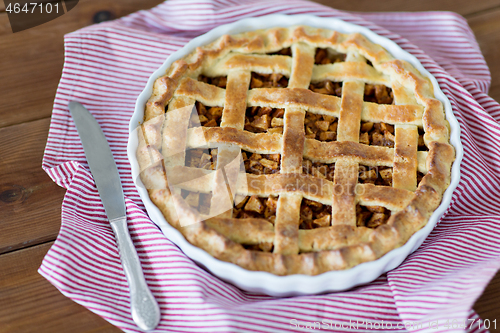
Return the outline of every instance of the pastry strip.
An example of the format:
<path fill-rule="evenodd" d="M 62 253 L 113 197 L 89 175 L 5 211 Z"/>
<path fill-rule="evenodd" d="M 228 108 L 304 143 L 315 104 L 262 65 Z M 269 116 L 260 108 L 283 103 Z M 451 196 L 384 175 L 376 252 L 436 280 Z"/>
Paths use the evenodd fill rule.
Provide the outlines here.
<path fill-rule="evenodd" d="M 205 71 L 206 74 L 213 77 L 218 76 L 222 76 L 237 70 L 244 70 L 250 72 L 256 72 L 264 74 L 279 73 L 288 77 L 290 76 L 291 62 L 291 58 L 287 56 L 273 55 L 274 56 L 253 54 L 249 55 L 238 53 L 230 53 L 220 61 L 217 65 L 210 68 Z"/>
<path fill-rule="evenodd" d="M 343 142 L 334 141 L 328 142 L 322 142 L 311 139 L 305 139 L 304 148 L 304 157 L 316 162 L 327 163 L 333 163 L 337 161 L 339 157 L 344 157 L 364 165 L 371 166 L 393 166 L 394 158 L 394 149 L 392 148 L 377 146 L 368 146 L 355 142 L 351 142 L 347 141 Z M 215 147 L 221 143 L 230 143 L 235 144 L 248 151 L 263 154 L 270 154 L 281 153 L 282 145 L 282 135 L 278 134 L 254 133 L 227 128 L 223 130 L 217 127 L 206 128 L 204 127 L 193 128 L 188 130 L 187 146 L 190 148 L 199 147 Z M 418 170 L 423 173 L 427 173 L 426 161 L 428 152 L 423 151 L 417 152 Z"/>
<path fill-rule="evenodd" d="M 241 156 L 241 147 L 230 144 L 221 144 L 218 148 L 217 160 L 213 186 L 213 194 L 211 200 L 211 208 L 210 215 L 228 218 L 232 217 L 234 199 L 237 180 L 240 169 L 244 174 L 244 168 Z M 220 128 L 234 128 L 238 130 L 242 130 L 244 126 L 246 106 L 246 98 L 251 76 L 248 71 L 232 70 L 228 75 L 227 79 L 225 101 L 221 121 Z"/>
<path fill-rule="evenodd" d="M 393 172 L 393 187 L 398 188 L 405 189 L 409 191 L 415 191 L 417 186 L 417 170 L 418 164 L 417 160 L 418 138 L 418 130 L 416 126 L 412 125 L 395 125 L 395 148 Z"/>
<path fill-rule="evenodd" d="M 298 231 L 299 227 L 300 211 L 302 196 L 296 193 L 282 193 L 279 197 L 277 207 L 275 226 L 274 253 L 285 254 L 296 254 L 299 252 L 298 239 Z"/>
<path fill-rule="evenodd" d="M 243 130 L 245 119 L 245 113 L 247 102 L 246 100 L 247 96 L 247 92 L 250 82 L 251 74 L 247 71 L 235 71 L 230 72 L 227 77 L 227 82 L 224 106 L 220 127 L 222 128 L 227 127 L 231 127 L 239 130 Z"/>
<path fill-rule="evenodd" d="M 338 118 L 341 106 L 341 99 L 336 96 L 326 95 L 299 88 L 282 89 L 276 88 L 261 88 L 248 90 L 248 102 L 249 106 L 267 106 L 275 108 L 283 108 L 287 106 L 292 106 L 299 107 L 309 112 L 334 116 Z M 383 122 L 394 124 L 407 124 L 422 125 L 422 115 L 424 111 L 423 107 L 419 105 L 387 105 L 368 102 L 363 102 L 361 117 L 362 121 Z"/>
<path fill-rule="evenodd" d="M 298 240 L 298 232 L 300 220 L 300 210 L 302 199 L 302 194 L 290 192 L 281 194 L 278 200 L 275 224 L 276 231 L 274 245 L 274 253 L 287 254 L 297 254 L 299 251 Z M 302 172 L 302 162 L 305 142 L 304 123 L 305 111 L 299 108 L 291 106 L 285 107 L 283 141 L 283 148 L 280 174 L 289 174 L 300 175 Z M 314 48 L 304 44 L 296 44 L 292 46 L 292 73 L 289 82 L 288 88 L 308 88 L 311 79 L 312 69 L 314 62 Z"/>
<path fill-rule="evenodd" d="M 358 162 L 348 157 L 342 156 L 337 161 L 335 165 L 334 184 L 332 211 L 332 225 L 344 224 L 352 227 L 356 227 L 356 198 L 355 191 L 358 178 Z M 342 87 L 342 101 L 339 119 L 337 140 L 340 142 L 346 142 L 359 143 L 359 138 L 360 124 L 363 105 L 364 82 L 360 81 L 345 81 Z M 349 53 L 346 60 L 355 63 L 361 62 L 362 58 Z"/>

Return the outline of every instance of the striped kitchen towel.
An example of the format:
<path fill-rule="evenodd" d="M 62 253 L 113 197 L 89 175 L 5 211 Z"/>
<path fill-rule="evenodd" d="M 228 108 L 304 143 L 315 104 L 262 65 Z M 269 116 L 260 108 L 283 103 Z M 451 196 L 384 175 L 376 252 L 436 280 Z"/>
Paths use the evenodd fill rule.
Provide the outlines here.
<path fill-rule="evenodd" d="M 78 100 L 88 107 L 100 124 L 113 152 L 124 188 L 130 232 L 138 252 L 147 281 L 161 307 L 162 319 L 155 332 L 263 332 L 352 331 L 471 332 L 483 332 L 497 322 L 480 320 L 471 307 L 500 266 L 500 205 L 498 201 L 500 166 L 500 105 L 487 95 L 491 79 L 489 71 L 466 20 L 457 14 L 445 12 L 407 13 L 347 13 L 303 0 L 270 1 L 260 0 L 171 0 L 147 11 L 141 11 L 118 20 L 88 27 L 65 36 L 65 62 L 61 80 L 57 91 L 43 163 L 43 168 L 55 182 L 67 190 L 62 206 L 62 224 L 58 238 L 44 259 L 39 272 L 65 295 L 127 332 L 140 332 L 131 318 L 127 283 L 120 262 L 115 240 L 86 161 L 78 135 L 67 106 L 70 100 Z M 134 185 L 126 152 L 129 120 L 134 110 L 135 101 L 149 77 L 171 53 L 179 49 L 191 39 L 219 25 L 247 17 L 265 15 L 273 13 L 306 14 L 337 18 L 366 27 L 392 40 L 417 57 L 427 70 L 435 76 L 451 104 L 461 126 L 464 151 L 461 182 L 454 194 L 449 210 L 421 247 L 398 268 L 382 276 L 372 283 L 345 292 L 287 298 L 278 298 L 245 292 L 213 276 L 195 264 L 161 233 L 148 217 Z"/>

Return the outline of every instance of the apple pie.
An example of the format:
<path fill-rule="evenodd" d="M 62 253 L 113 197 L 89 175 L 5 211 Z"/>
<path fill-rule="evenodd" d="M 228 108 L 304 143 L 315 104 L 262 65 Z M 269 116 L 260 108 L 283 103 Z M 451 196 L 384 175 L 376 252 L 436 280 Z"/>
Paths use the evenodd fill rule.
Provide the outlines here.
<path fill-rule="evenodd" d="M 144 122 L 141 126 L 137 153 L 142 179 L 152 201 L 162 212 L 167 222 L 180 231 L 189 242 L 221 260 L 233 263 L 249 270 L 265 271 L 278 275 L 303 274 L 314 275 L 333 270 L 344 270 L 364 262 L 371 261 L 404 244 L 413 234 L 424 226 L 441 201 L 443 193 L 450 183 L 450 172 L 456 153 L 449 142 L 449 129 L 442 103 L 434 97 L 432 82 L 406 61 L 393 58 L 384 48 L 358 33 L 348 34 L 305 26 L 294 26 L 226 35 L 172 63 L 166 74 L 155 81 L 152 94 L 145 107 Z"/>

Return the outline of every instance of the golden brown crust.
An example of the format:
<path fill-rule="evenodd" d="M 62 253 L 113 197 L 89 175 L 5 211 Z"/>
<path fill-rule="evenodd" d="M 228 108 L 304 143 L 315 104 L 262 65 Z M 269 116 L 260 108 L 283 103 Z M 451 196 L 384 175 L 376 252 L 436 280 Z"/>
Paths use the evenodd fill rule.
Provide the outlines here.
<path fill-rule="evenodd" d="M 302 162 L 305 140 L 303 127 L 304 121 L 304 111 L 287 108 L 284 116 L 284 120 L 287 124 L 282 140 L 283 148 L 281 164 L 282 172 L 289 173 L 301 173 L 302 167 Z M 300 128 L 300 131 L 296 131 L 288 130 L 291 128 Z"/>
<path fill-rule="evenodd" d="M 300 274 L 314 275 L 333 270 L 347 269 L 364 262 L 377 259 L 391 250 L 402 245 L 417 231 L 424 226 L 441 201 L 443 193 L 450 183 L 450 171 L 455 155 L 453 147 L 449 144 L 449 129 L 441 102 L 435 99 L 431 82 L 408 63 L 394 58 L 384 49 L 357 33 L 347 34 L 321 29 L 301 26 L 254 31 L 232 36 L 225 36 L 173 63 L 165 75 L 155 81 L 151 98 L 147 102 L 137 155 L 141 169 L 141 177 L 154 204 L 159 207 L 168 222 L 182 233 L 187 240 L 219 259 L 237 264 L 246 269 L 266 271 L 279 275 Z M 217 214 L 208 219 L 187 204 L 181 195 L 181 189 L 203 193 L 215 192 L 211 202 L 216 205 L 226 189 L 225 180 L 232 195 L 279 196 L 275 223 L 259 218 L 234 219 L 225 214 Z M 240 149 L 261 154 L 281 154 L 281 172 L 270 175 L 257 175 L 234 172 L 227 168 L 231 157 L 239 155 Z M 284 108 L 284 134 L 254 133 L 246 131 L 244 115 L 247 107 Z M 304 117 L 306 112 L 339 118 L 337 141 L 323 142 L 304 137 Z M 331 226 L 309 230 L 298 229 L 301 202 L 303 198 L 333 206 Z M 358 142 L 359 121 L 388 123 L 395 126 L 395 148 L 369 146 Z M 203 127 L 187 128 L 188 118 L 187 109 L 196 101 L 211 106 L 224 106 L 220 127 Z M 219 159 L 215 171 L 184 166 L 185 149 L 197 147 L 219 148 Z M 393 187 L 358 184 L 357 171 L 358 165 L 393 167 Z M 356 226 L 356 204 L 388 209 L 393 212 L 388 222 L 373 229 Z M 391 85 L 395 104 L 385 105 L 362 101 L 364 84 Z M 248 88 L 252 72 L 267 74 L 280 73 L 289 79 L 287 88 Z M 334 182 L 302 173 L 302 158 L 321 163 L 336 163 Z M 325 80 L 344 82 L 341 98 L 309 91 L 309 83 Z M 347 55 L 346 62 L 328 64 L 314 64 L 315 48 L 328 48 Z M 226 89 L 195 80 L 200 74 L 212 77 L 227 76 Z M 273 253 L 245 249 L 243 245 L 251 245 L 273 243 Z M 425 131 L 423 138 L 429 152 L 417 151 L 418 126 Z M 266 55 L 290 47 L 293 56 Z M 426 174 L 416 188 L 416 171 Z M 336 192 L 337 187 L 342 187 L 342 194 Z M 183 107 L 185 112 L 174 112 Z M 162 118 L 168 105 L 167 116 Z"/>
<path fill-rule="evenodd" d="M 415 126 L 401 125 L 397 125 L 395 129 L 396 133 L 395 138 L 396 138 L 394 155 L 393 178 L 393 187 L 405 189 L 411 191 L 415 191 L 417 184 L 417 180 L 414 175 L 416 174 L 418 161 L 417 158 L 418 136 L 418 130 Z"/>

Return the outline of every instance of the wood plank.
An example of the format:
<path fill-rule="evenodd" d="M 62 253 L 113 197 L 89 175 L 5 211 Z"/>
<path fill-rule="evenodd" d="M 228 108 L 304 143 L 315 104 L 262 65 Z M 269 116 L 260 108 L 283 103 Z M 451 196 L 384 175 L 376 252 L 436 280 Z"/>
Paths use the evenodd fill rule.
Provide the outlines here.
<path fill-rule="evenodd" d="M 483 54 L 490 69 L 492 78 L 492 82 L 489 93 L 490 96 L 497 101 L 500 101 L 500 32 L 500 9 L 496 9 L 488 12 L 473 16 L 468 19 L 468 22 L 474 33 Z"/>
<path fill-rule="evenodd" d="M 48 333 L 61 332 L 82 333 L 86 332 L 103 333 L 121 332 L 121 331 L 90 311 L 62 295 L 59 291 L 40 275 L 36 272 L 44 256 L 53 243 L 52 242 L 5 254 L 0 256 L 0 305 L 0 331 L 7 333 Z"/>
<path fill-rule="evenodd" d="M 0 83 L 0 90 L 2 94 L 2 106 L 0 110 L 0 127 L 26 122 L 50 116 L 56 89 L 61 75 L 64 55 L 63 35 L 93 23 L 92 19 L 97 12 L 104 11 L 110 11 L 114 17 L 120 17 L 141 9 L 148 9 L 162 2 L 162 0 L 145 0 L 141 1 L 133 0 L 104 0 L 98 1 L 82 0 L 70 12 L 54 20 L 34 28 L 12 34 L 6 12 L 0 14 L 0 72 L 2 76 Z"/>
<path fill-rule="evenodd" d="M 49 127 L 50 118 L 45 119 L 8 127 L 0 129 L 0 142 L 2 142 L 2 157 L 0 161 L 0 206 L 1 215 L 0 222 L 2 229 L 0 233 L 0 253 L 56 239 L 60 227 L 61 205 L 65 190 L 54 183 L 41 168 L 42 158 Z"/>
<path fill-rule="evenodd" d="M 500 270 L 491 281 L 473 307 L 483 320 L 488 319 L 492 322 L 493 320 L 498 319 L 496 324 L 497 329 L 492 328 L 490 332 L 494 332 L 500 329 L 500 308 L 498 305 L 500 298 Z"/>
<path fill-rule="evenodd" d="M 492 8 L 500 5 L 500 1 L 496 0 L 480 0 L 476 1 L 460 0 L 426 0 L 412 1 L 390 0 L 379 1 L 367 0 L 348 1 L 342 0 L 312 0 L 315 2 L 321 3 L 337 9 L 350 11 L 377 12 L 408 11 L 435 11 L 437 10 L 452 11 L 456 12 L 462 15 L 467 15 Z"/>

